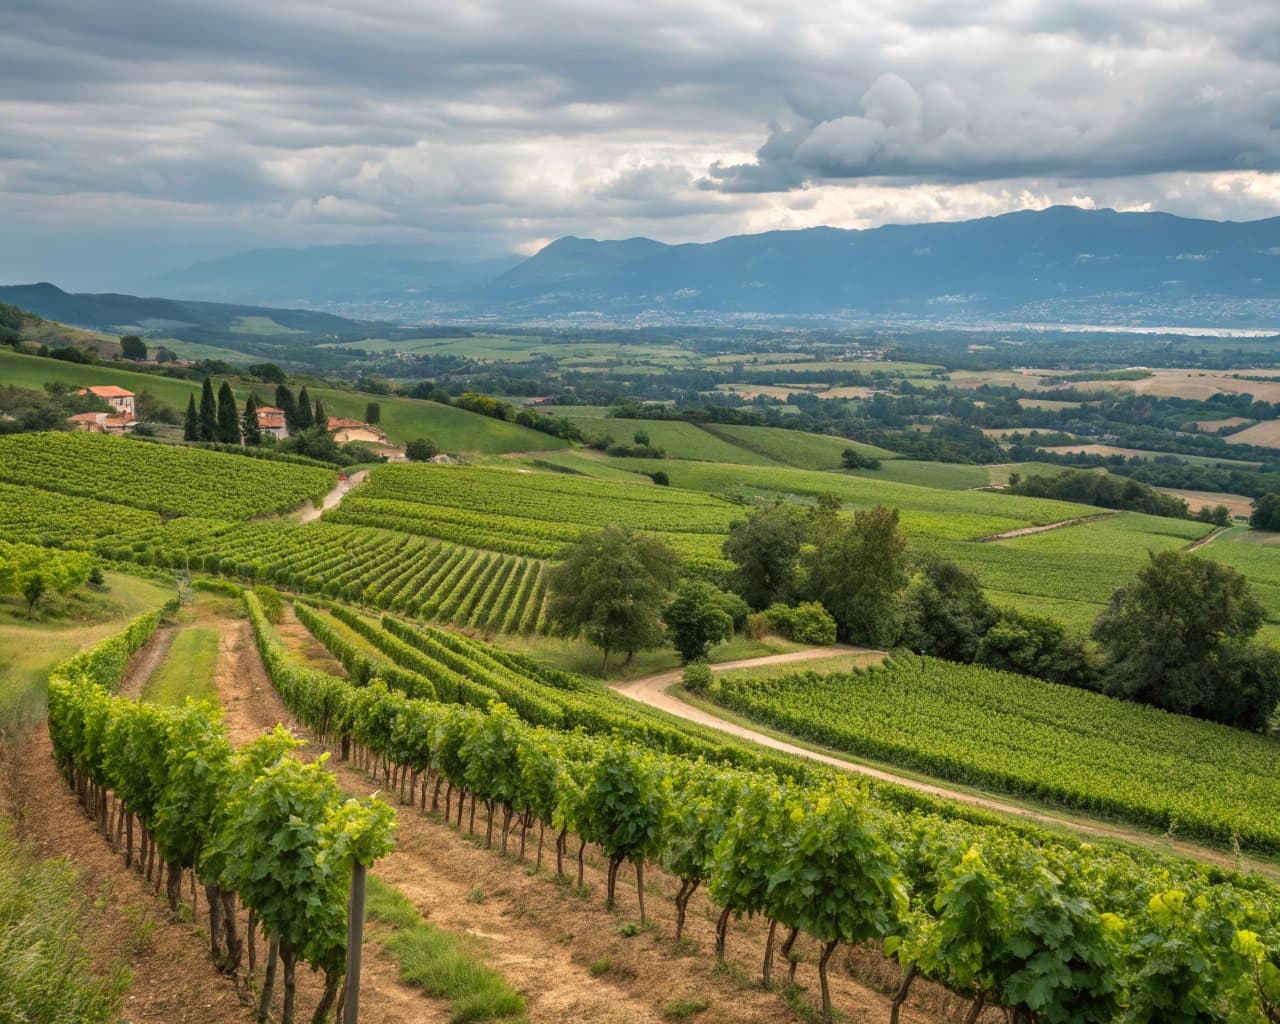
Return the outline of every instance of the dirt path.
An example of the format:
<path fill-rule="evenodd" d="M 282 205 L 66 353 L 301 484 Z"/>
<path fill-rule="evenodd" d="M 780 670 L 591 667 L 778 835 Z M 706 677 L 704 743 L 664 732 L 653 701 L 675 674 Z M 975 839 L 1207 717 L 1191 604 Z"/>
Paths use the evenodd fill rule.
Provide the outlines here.
<path fill-rule="evenodd" d="M 168 652 L 178 631 L 177 627 L 167 624 L 160 624 L 147 641 L 131 658 L 123 678 L 116 692 L 119 696 L 135 699 L 140 695 L 148 680 L 158 667 Z"/>
<path fill-rule="evenodd" d="M 1114 517 L 1118 513 L 1112 512 L 1106 512 L 1062 521 L 1044 525 L 1027 527 L 979 538 L 973 542 L 982 543 L 995 542 L 1047 532 L 1080 524 Z"/>
<path fill-rule="evenodd" d="M 309 502 L 297 516 L 297 521 L 303 524 L 312 522 L 320 518 L 323 513 L 339 505 L 349 491 L 363 482 L 367 475 L 367 470 L 361 470 L 352 474 L 344 480 L 340 480 L 335 487 L 323 499 L 319 508 Z"/>
<path fill-rule="evenodd" d="M 1152 833 L 1074 815 L 1070 811 L 1059 814 L 1038 811 L 1010 802 L 912 778 L 803 747 L 725 719 L 681 700 L 666 691 L 681 679 L 681 671 L 674 671 L 608 684 L 618 693 L 642 703 L 668 712 L 690 722 L 709 727 L 762 746 L 935 796 L 1005 814 L 1040 824 L 1068 827 L 1079 833 L 1121 840 L 1149 848 L 1154 847 L 1191 859 L 1233 869 L 1255 870 L 1272 878 L 1280 878 L 1280 866 L 1236 855 L 1190 842 L 1157 838 Z M 829 657 L 833 654 L 850 653 L 860 649 L 825 647 L 710 666 L 713 672 Z"/>
<path fill-rule="evenodd" d="M 781 999 L 744 980 L 758 973 L 765 928 L 759 920 L 733 924 L 729 942 L 733 971 L 715 971 L 712 957 L 714 909 L 700 892 L 690 906 L 689 945 L 678 949 L 673 944 L 675 883 L 651 867 L 646 873 L 647 906 L 654 925 L 632 937 L 621 934 L 621 925 L 636 918 L 633 875 L 619 882 L 619 914 L 603 911 L 604 863 L 597 853 L 588 850 L 585 895 L 529 871 L 538 839 L 536 830 L 530 833 L 527 865 L 482 848 L 484 808 L 477 813 L 477 839 L 472 839 L 410 806 L 400 805 L 396 850 L 377 864 L 374 873 L 403 892 L 434 925 L 472 937 L 484 957 L 526 998 L 531 1024 L 661 1024 L 665 1006 L 678 999 L 706 999 L 710 1005 L 697 1019 L 706 1024 L 783 1024 L 797 1019 Z M 249 625 L 240 622 L 246 641 L 233 640 L 220 663 L 216 681 L 233 739 L 250 738 L 280 722 L 304 735 L 272 687 L 253 645 Z M 835 1004 L 857 1019 L 888 1019 L 888 999 L 834 971 Z M 344 790 L 364 797 L 380 788 L 363 772 L 332 757 L 329 762 Z M 442 1004 L 413 993 L 418 1007 L 412 1020 L 448 1019 Z M 902 1021 L 920 1024 L 940 1018 L 908 1006 Z M 370 956 L 365 965 L 394 973 L 382 956 Z M 554 864 L 553 836 L 547 833 L 544 868 Z M 801 967 L 801 984 L 816 985 L 811 965 Z M 922 986 L 920 1006 L 943 997 Z M 365 992 L 381 991 L 384 981 L 365 979 Z M 315 757 L 320 750 L 310 745 L 300 753 Z M 511 839 L 513 855 L 519 844 L 518 831 Z M 397 803 L 396 795 L 383 792 L 383 798 Z M 813 948 L 802 950 L 812 964 Z"/>
<path fill-rule="evenodd" d="M 1198 540 L 1193 542 L 1184 548 L 1184 552 L 1189 553 L 1197 551 L 1210 543 L 1227 531 L 1228 527 L 1219 527 L 1204 537 Z"/>

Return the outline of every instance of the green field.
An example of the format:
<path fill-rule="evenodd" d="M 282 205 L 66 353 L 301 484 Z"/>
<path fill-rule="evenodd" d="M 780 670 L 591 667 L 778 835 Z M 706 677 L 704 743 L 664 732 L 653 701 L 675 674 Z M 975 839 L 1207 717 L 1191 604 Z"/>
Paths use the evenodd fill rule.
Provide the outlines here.
<path fill-rule="evenodd" d="M 989 481 L 987 467 L 962 464 L 925 462 L 905 459 L 893 459 L 882 462 L 880 470 L 852 470 L 849 474 L 872 480 L 880 480 L 946 490 L 969 490 L 986 486 Z"/>
<path fill-rule="evenodd" d="M 63 615 L 48 621 L 26 622 L 24 601 L 19 598 L 0 598 L 0 609 L 7 613 L 0 622 L 0 731 L 15 735 L 44 714 L 45 684 L 50 669 L 63 660 L 121 630 L 126 623 L 138 615 L 155 610 L 174 597 L 175 588 L 134 576 L 107 572 L 103 591 L 99 592 L 83 588 L 64 603 Z"/>
<path fill-rule="evenodd" d="M 393 442 L 404 443 L 416 437 L 431 437 L 444 451 L 493 453 L 548 450 L 568 447 L 566 441 L 520 426 L 429 401 L 308 387 L 310 397 L 321 399 L 329 414 L 362 420 L 369 400 L 381 403 L 381 425 Z M 6 348 L 0 348 L 0 381 L 39 390 L 47 380 L 79 386 L 113 384 L 135 392 L 146 390 L 181 413 L 192 394 L 199 398 L 200 383 L 121 370 L 105 366 L 85 366 L 14 353 Z M 272 385 L 260 384 L 252 388 L 266 401 L 275 394 Z M 242 403 L 252 389 L 233 382 L 233 391 Z"/>
<path fill-rule="evenodd" d="M 714 433 L 695 424 L 679 421 L 611 418 L 581 418 L 571 415 L 566 418 L 590 437 L 608 436 L 615 443 L 631 446 L 637 433 L 648 434 L 651 445 L 664 450 L 668 458 L 765 466 L 775 464 L 775 460 L 718 436 Z M 655 459 L 655 469 L 663 468 Z"/>
<path fill-rule="evenodd" d="M 748 466 L 665 460 L 663 464 L 673 487 L 725 495 L 745 503 L 791 494 L 810 499 L 829 493 L 841 498 L 848 509 L 884 504 L 901 508 L 904 527 L 909 534 L 972 539 L 1025 526 L 1046 524 L 1095 513 L 1097 509 L 1069 503 L 1025 498 L 986 491 L 950 491 L 869 477 L 809 471 L 775 466 L 764 468 Z M 643 472 L 643 459 L 611 459 L 619 467 Z"/>
<path fill-rule="evenodd" d="M 220 633 L 217 629 L 205 627 L 191 627 L 178 632 L 160 664 L 147 680 L 141 694 L 141 700 L 164 705 L 181 705 L 188 699 L 217 701 L 218 697 L 214 681 L 214 675 L 219 649 Z"/>
<path fill-rule="evenodd" d="M 815 470 L 836 470 L 841 468 L 843 451 L 851 448 L 867 456 L 888 460 L 895 459 L 895 453 L 873 446 L 841 438 L 771 427 L 764 427 L 708 424 L 705 429 L 750 451 L 756 452 L 775 462 L 802 469 Z"/>
<path fill-rule="evenodd" d="M 958 782 L 1033 798 L 1223 844 L 1239 841 L 1245 848 L 1268 853 L 1280 852 L 1280 763 L 1272 739 L 1144 706 L 979 666 L 964 666 L 936 659 L 907 657 L 863 672 L 824 676 L 799 671 L 763 678 L 720 679 L 711 689 L 712 698 L 730 709 L 813 742 Z"/>

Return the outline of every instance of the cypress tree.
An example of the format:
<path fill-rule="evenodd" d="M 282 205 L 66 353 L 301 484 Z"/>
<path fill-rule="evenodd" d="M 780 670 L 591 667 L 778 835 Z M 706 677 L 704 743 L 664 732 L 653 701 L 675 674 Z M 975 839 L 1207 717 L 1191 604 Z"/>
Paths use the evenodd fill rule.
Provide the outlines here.
<path fill-rule="evenodd" d="M 305 384 L 300 390 L 297 403 L 296 416 L 298 427 L 298 431 L 303 432 L 310 429 L 313 425 L 313 416 L 308 393 Z"/>
<path fill-rule="evenodd" d="M 241 423 L 244 443 L 249 446 L 257 446 L 261 444 L 262 436 L 258 418 L 258 404 L 256 394 L 251 392 L 246 402 Z"/>
<path fill-rule="evenodd" d="M 314 407 L 313 422 L 314 427 L 327 429 L 328 417 L 320 399 L 316 399 Z"/>
<path fill-rule="evenodd" d="M 217 430 L 217 408 L 211 383 L 210 378 L 206 377 L 203 382 L 199 411 L 199 441 L 210 442 L 216 440 Z"/>
<path fill-rule="evenodd" d="M 228 382 L 224 381 L 219 389 L 218 400 L 216 440 L 229 444 L 239 444 L 241 441 L 239 412 L 235 398 Z"/>
<path fill-rule="evenodd" d="M 296 434 L 299 430 L 297 418 L 297 406 L 293 394 L 287 386 L 281 384 L 276 387 L 275 400 L 276 406 L 281 409 L 284 415 L 286 427 L 289 434 Z"/>
<path fill-rule="evenodd" d="M 189 398 L 189 402 L 186 412 L 183 437 L 184 441 L 198 441 L 200 437 L 200 423 L 195 401 L 195 397 L 193 393 Z"/>

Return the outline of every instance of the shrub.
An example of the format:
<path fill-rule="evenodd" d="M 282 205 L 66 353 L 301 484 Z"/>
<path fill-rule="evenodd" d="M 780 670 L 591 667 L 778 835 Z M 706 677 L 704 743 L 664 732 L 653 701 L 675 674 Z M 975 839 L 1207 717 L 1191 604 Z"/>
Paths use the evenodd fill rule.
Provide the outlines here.
<path fill-rule="evenodd" d="M 748 614 L 745 619 L 741 631 L 746 638 L 753 640 L 760 639 L 770 632 L 772 626 L 768 616 L 763 612 Z"/>
<path fill-rule="evenodd" d="M 685 667 L 682 678 L 683 685 L 692 692 L 699 694 L 705 693 L 712 683 L 713 675 L 709 666 L 704 662 L 693 662 Z"/>
<path fill-rule="evenodd" d="M 776 604 L 770 606 L 764 613 L 774 630 L 782 636 L 795 642 L 818 645 L 829 645 L 836 641 L 836 622 L 819 602 L 806 602 L 795 606 Z"/>

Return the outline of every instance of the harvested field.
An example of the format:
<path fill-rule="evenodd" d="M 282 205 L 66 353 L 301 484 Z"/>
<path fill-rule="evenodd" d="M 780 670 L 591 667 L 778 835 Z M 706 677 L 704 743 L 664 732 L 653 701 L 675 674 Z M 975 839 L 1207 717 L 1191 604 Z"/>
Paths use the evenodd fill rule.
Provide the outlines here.
<path fill-rule="evenodd" d="M 1186 424 L 1186 429 L 1198 431 L 1204 433 L 1216 433 L 1221 430 L 1229 428 L 1242 427 L 1253 424 L 1254 420 L 1243 417 L 1235 416 L 1216 420 L 1197 421 Z"/>
<path fill-rule="evenodd" d="M 1236 444 L 1247 444 L 1265 447 L 1280 448 L 1280 421 L 1272 420 L 1256 424 L 1256 425 L 1227 436 L 1225 440 L 1229 443 Z"/>
<path fill-rule="evenodd" d="M 1252 511 L 1253 499 L 1243 495 L 1217 492 L 1208 492 L 1174 488 L 1156 488 L 1167 494 L 1186 500 L 1193 514 L 1203 507 L 1213 508 L 1219 505 L 1225 505 L 1234 517 L 1248 518 Z"/>

